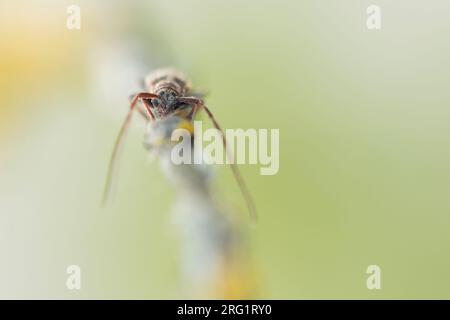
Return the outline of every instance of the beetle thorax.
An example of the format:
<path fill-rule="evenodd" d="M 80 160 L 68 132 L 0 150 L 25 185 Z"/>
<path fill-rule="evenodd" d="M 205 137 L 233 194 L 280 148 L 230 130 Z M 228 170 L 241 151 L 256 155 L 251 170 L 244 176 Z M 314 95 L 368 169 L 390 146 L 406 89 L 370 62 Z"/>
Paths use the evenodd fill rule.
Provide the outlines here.
<path fill-rule="evenodd" d="M 190 83 L 186 79 L 184 75 L 180 73 L 173 69 L 167 68 L 165 69 L 158 69 L 154 71 L 147 76 L 145 80 L 145 84 L 147 91 L 153 93 L 158 94 L 162 91 L 169 89 L 175 92 L 178 96 L 182 96 L 186 94 L 190 89 Z"/>

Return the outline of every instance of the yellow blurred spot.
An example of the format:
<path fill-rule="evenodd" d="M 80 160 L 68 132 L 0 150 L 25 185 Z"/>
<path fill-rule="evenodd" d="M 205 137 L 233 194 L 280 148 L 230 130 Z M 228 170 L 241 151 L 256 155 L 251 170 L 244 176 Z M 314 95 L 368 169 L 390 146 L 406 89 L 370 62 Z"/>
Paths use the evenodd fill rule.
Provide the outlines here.
<path fill-rule="evenodd" d="M 183 129 L 187 130 L 192 136 L 194 133 L 194 129 L 191 121 L 186 120 L 182 120 L 179 124 L 177 128 L 178 129 Z"/>

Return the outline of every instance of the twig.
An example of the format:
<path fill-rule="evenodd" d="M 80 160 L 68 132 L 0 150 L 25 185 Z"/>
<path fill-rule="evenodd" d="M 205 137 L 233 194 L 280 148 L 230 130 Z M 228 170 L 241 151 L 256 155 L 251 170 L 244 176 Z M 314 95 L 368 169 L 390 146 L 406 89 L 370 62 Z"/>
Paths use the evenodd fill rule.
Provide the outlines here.
<path fill-rule="evenodd" d="M 181 272 L 184 290 L 189 298 L 215 298 L 219 299 L 238 298 L 255 298 L 255 277 L 251 269 L 248 246 L 245 233 L 235 218 L 215 201 L 211 190 L 212 174 L 212 167 L 204 164 L 186 164 L 176 165 L 171 159 L 171 151 L 174 144 L 170 139 L 172 133 L 185 119 L 177 116 L 173 116 L 152 123 L 148 128 L 145 140 L 145 144 L 149 150 L 157 155 L 163 171 L 174 187 L 176 192 L 176 200 L 173 212 L 173 220 L 177 228 L 180 243 L 181 263 Z M 198 150 L 193 146 L 192 155 Z"/>

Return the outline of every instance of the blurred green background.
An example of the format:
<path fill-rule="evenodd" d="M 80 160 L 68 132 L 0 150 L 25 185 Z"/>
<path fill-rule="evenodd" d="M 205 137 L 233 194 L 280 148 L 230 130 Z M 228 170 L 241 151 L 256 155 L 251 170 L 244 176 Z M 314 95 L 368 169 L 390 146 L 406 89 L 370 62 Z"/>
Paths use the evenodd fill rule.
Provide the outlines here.
<path fill-rule="evenodd" d="M 280 128 L 280 172 L 274 176 L 259 176 L 259 166 L 241 166 L 260 211 L 258 227 L 251 230 L 254 263 L 258 269 L 262 298 L 312 299 L 319 298 L 450 298 L 450 108 L 450 55 L 448 1 L 364 0 L 338 1 L 233 1 L 139 1 L 8 1 L 0 3 L 0 298 L 180 298 L 177 242 L 171 229 L 170 214 L 173 190 L 142 147 L 142 123 L 135 121 L 123 157 L 118 188 L 112 208 L 100 209 L 101 194 L 112 145 L 128 106 L 128 96 L 138 88 L 138 80 L 155 67 L 172 65 L 186 72 L 197 86 L 209 92 L 207 102 L 225 128 Z M 228 168 L 218 168 L 218 182 L 223 198 L 247 212 Z M 67 265 L 78 264 L 82 269 L 82 291 L 68 291 L 65 285 Z M 378 32 L 366 29 L 366 7 L 372 3 L 382 7 L 382 28 Z M 366 267 L 374 263 L 382 267 L 382 290 L 369 291 L 366 286 Z M 81 30 L 66 29 L 67 5 L 81 6 Z"/>

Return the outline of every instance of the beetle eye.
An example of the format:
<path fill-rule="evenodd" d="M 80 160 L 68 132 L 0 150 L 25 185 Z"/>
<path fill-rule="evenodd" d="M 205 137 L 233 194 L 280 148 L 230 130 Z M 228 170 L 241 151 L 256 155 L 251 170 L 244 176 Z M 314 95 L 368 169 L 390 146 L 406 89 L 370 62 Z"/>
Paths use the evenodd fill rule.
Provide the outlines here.
<path fill-rule="evenodd" d="M 160 99 L 156 98 L 155 98 L 151 100 L 151 104 L 155 107 L 157 107 L 160 103 Z"/>

